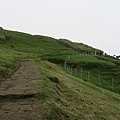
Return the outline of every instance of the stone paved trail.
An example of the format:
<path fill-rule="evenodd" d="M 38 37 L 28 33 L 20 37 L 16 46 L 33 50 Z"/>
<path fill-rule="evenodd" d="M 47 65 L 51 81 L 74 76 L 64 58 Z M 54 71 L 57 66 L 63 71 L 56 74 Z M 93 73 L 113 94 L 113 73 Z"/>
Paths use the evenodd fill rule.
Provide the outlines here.
<path fill-rule="evenodd" d="M 40 87 L 41 83 L 40 75 L 38 67 L 33 64 L 28 60 L 24 60 L 21 62 L 21 66 L 19 70 L 8 79 L 2 83 L 1 82 L 0 89 L 0 120 L 41 120 L 41 113 L 38 112 L 42 112 L 42 103 L 39 97 L 36 98 L 35 96 L 37 96 L 41 91 Z"/>

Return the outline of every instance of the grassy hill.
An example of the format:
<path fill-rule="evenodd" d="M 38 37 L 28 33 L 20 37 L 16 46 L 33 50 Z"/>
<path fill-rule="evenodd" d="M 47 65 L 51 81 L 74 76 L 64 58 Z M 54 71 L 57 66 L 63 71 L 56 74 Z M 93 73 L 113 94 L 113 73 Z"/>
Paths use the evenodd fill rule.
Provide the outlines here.
<path fill-rule="evenodd" d="M 71 42 L 71 41 L 64 39 L 59 39 L 59 43 L 64 44 L 64 45 L 73 49 L 77 51 L 79 51 L 79 52 L 84 54 L 85 53 L 89 54 L 94 53 L 92 54 L 96 53 L 98 55 L 103 55 L 103 51 L 92 47 L 84 44 L 82 43 Z"/>
<path fill-rule="evenodd" d="M 76 120 L 80 119 L 81 120 L 91 119 L 116 120 L 120 120 L 120 94 L 119 96 L 120 90 L 120 61 L 111 57 L 101 56 L 103 53 L 103 51 L 94 48 L 90 46 L 79 43 L 74 43 L 70 41 L 66 40 L 59 40 L 49 37 L 37 35 L 32 35 L 19 32 L 4 30 L 1 27 L 0 31 L 0 35 L 5 37 L 0 37 L 0 83 L 7 78 L 17 70 L 20 66 L 20 61 L 23 59 L 29 59 L 40 68 L 40 71 L 42 75 L 43 81 L 42 93 L 40 96 L 44 104 L 44 113 L 45 119 L 54 120 L 54 119 L 61 120 L 68 119 L 72 120 L 76 119 Z M 51 81 L 51 77 L 56 77 L 60 81 L 56 83 Z M 66 65 L 72 68 L 72 74 L 68 68 L 63 68 L 66 60 Z M 115 81 L 114 86 L 112 86 L 112 77 Z M 96 52 L 96 56 L 92 55 Z M 82 69 L 82 77 L 81 74 L 81 67 Z M 76 68 L 76 74 L 74 73 Z M 87 76 L 89 71 L 89 77 Z M 111 92 L 112 89 L 115 92 Z M 100 82 L 100 87 L 98 86 Z M 114 87 L 114 89 L 111 88 Z"/>

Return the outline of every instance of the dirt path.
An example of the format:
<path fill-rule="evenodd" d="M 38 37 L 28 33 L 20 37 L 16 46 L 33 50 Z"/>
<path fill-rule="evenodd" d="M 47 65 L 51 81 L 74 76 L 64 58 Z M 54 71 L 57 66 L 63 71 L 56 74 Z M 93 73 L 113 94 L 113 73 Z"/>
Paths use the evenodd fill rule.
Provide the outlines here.
<path fill-rule="evenodd" d="M 25 60 L 21 62 L 21 66 L 19 70 L 13 75 L 8 79 L 1 84 L 0 87 L 0 120 L 40 120 L 41 118 L 41 114 L 38 112 L 41 111 L 40 108 L 42 109 L 42 104 L 40 98 L 36 97 L 38 93 L 39 95 L 41 91 L 40 87 L 41 83 L 40 75 L 38 67 L 37 67 L 28 60 Z"/>

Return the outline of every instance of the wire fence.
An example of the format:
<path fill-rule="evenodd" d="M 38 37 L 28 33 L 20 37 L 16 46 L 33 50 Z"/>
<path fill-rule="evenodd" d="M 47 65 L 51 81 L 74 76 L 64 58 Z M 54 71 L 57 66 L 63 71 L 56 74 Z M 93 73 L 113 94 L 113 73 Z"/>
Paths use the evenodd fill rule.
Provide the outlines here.
<path fill-rule="evenodd" d="M 68 61 L 71 61 L 71 59 L 75 59 L 82 56 L 88 56 L 91 54 L 74 54 L 72 55 L 68 55 L 68 57 L 65 61 L 64 64 L 64 68 L 67 72 L 68 73 L 77 77 L 81 78 L 83 80 L 94 84 L 105 89 L 118 93 L 120 93 L 120 85 L 118 81 L 113 78 L 109 79 L 105 79 L 104 76 L 103 76 L 100 74 L 94 74 L 93 71 L 88 71 L 81 67 L 77 68 L 76 67 L 72 67 L 72 63 L 70 66 L 70 62 L 68 65 Z"/>

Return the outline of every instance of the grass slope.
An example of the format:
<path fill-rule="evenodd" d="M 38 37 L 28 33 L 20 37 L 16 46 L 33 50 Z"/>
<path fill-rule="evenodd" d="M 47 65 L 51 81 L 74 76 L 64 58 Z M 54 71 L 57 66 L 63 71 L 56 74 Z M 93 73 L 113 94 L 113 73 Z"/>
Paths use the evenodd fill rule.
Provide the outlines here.
<path fill-rule="evenodd" d="M 95 53 L 96 51 L 96 54 L 101 55 L 103 54 L 103 51 L 92 47 L 84 44 L 82 43 L 71 42 L 71 41 L 64 39 L 59 39 L 59 43 L 64 44 L 64 45 L 73 49 L 82 53 Z"/>
<path fill-rule="evenodd" d="M 60 120 L 69 119 L 73 120 L 74 119 L 78 120 L 79 119 L 83 120 L 90 119 L 103 119 L 108 120 L 106 119 L 115 120 L 120 119 L 120 95 L 106 90 L 105 89 L 111 90 L 110 87 L 103 86 L 104 89 L 97 87 L 95 84 L 96 79 L 93 74 L 98 75 L 98 73 L 102 75 L 104 79 L 108 80 L 107 83 L 112 84 L 108 81 L 113 77 L 117 80 L 119 86 L 120 82 L 120 61 L 115 59 L 102 56 L 84 56 L 82 51 L 81 56 L 73 59 L 72 60 L 72 56 L 69 60 L 68 55 L 71 55 L 80 53 L 80 44 L 78 47 L 79 49 L 75 49 L 75 44 L 70 43 L 70 46 L 65 43 L 61 42 L 58 40 L 49 37 L 36 35 L 35 36 L 23 33 L 13 31 L 9 31 L 1 29 L 0 33 L 3 37 L 0 38 L 0 80 L 1 82 L 15 72 L 19 68 L 21 59 L 30 59 L 37 65 L 38 65 L 43 76 L 43 89 L 42 87 L 43 92 L 41 96 L 44 103 L 44 106 L 46 119 L 52 120 L 56 119 Z M 64 62 L 67 58 L 68 60 L 67 64 L 79 70 L 82 66 L 85 72 L 90 71 L 91 76 L 90 81 L 91 83 L 81 80 L 79 76 L 75 78 L 73 75 L 67 74 L 63 67 Z M 54 83 L 49 80 L 49 78 L 55 76 L 59 79 L 59 83 Z M 86 47 L 82 43 L 82 50 L 85 51 Z M 87 50 L 90 49 L 90 51 L 95 49 L 87 46 Z M 120 88 L 118 87 L 115 92 L 119 93 Z M 84 74 L 85 78 L 83 79 L 87 79 L 87 73 Z"/>
<path fill-rule="evenodd" d="M 84 55 L 73 59 L 72 57 L 70 60 L 68 60 L 67 64 L 74 69 L 75 67 L 77 70 L 77 76 L 81 78 L 81 67 L 82 69 L 82 79 L 85 79 L 83 80 L 88 81 L 97 85 L 101 85 L 99 86 L 109 90 L 112 90 L 112 80 L 114 77 L 114 84 L 113 88 L 114 90 L 112 91 L 119 93 L 120 93 L 120 79 L 119 81 L 120 75 L 120 67 L 119 65 L 120 61 L 116 59 L 111 58 L 111 59 L 106 57 L 100 56 L 84 56 Z M 88 71 L 89 73 L 89 81 L 88 78 Z M 74 70 L 73 73 L 74 75 Z M 100 79 L 99 77 L 100 75 Z"/>
<path fill-rule="evenodd" d="M 34 60 L 34 63 L 39 66 L 44 79 L 43 89 L 43 93 L 42 97 L 44 102 L 45 102 L 44 107 L 46 112 L 45 115 L 45 119 L 54 120 L 90 120 L 88 119 L 95 120 L 119 120 L 120 118 L 120 95 L 100 88 L 92 84 L 86 82 L 78 78 L 73 76 L 66 73 L 65 72 L 61 67 L 47 61 L 38 60 Z M 52 77 L 55 76 L 59 79 L 59 83 L 55 83 L 50 81 L 50 77 Z"/>

